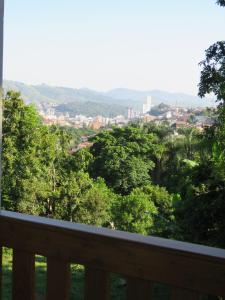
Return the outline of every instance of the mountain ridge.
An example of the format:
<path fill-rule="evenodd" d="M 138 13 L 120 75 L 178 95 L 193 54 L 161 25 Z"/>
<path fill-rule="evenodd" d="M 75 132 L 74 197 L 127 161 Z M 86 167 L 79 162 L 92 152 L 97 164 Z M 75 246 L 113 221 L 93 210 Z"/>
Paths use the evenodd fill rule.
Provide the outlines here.
<path fill-rule="evenodd" d="M 17 90 L 21 92 L 22 96 L 27 103 L 36 103 L 47 102 L 57 104 L 55 105 L 74 103 L 84 103 L 93 102 L 106 105 L 109 103 L 111 110 L 113 106 L 121 107 L 132 107 L 137 110 L 142 111 L 142 106 L 148 96 L 152 96 L 153 100 L 153 105 L 157 105 L 163 102 L 164 104 L 173 105 L 184 107 L 200 107 L 215 106 L 214 102 L 208 98 L 201 99 L 196 96 L 183 93 L 174 93 L 161 90 L 148 90 L 144 91 L 122 88 L 117 88 L 104 92 L 100 92 L 86 88 L 82 88 L 78 89 L 69 87 L 57 86 L 52 86 L 45 84 L 31 85 L 16 81 L 4 80 L 4 86 L 5 90 Z"/>

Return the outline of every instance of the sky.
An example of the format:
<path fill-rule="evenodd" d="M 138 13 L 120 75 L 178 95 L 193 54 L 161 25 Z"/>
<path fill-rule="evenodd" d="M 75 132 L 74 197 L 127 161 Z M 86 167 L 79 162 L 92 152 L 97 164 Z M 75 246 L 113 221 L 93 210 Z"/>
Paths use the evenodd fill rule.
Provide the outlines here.
<path fill-rule="evenodd" d="M 225 39 L 225 9 L 215 4 L 215 0 L 103 0 L 5 0 L 4 79 L 19 81 L 31 84 L 38 84 L 43 83 L 58 86 L 66 86 L 76 88 L 84 87 L 101 91 L 109 90 L 115 88 L 128 88 L 142 90 L 160 89 L 172 92 L 180 92 L 192 94 L 197 94 L 200 71 L 199 62 L 204 59 L 204 52 L 215 41 Z"/>

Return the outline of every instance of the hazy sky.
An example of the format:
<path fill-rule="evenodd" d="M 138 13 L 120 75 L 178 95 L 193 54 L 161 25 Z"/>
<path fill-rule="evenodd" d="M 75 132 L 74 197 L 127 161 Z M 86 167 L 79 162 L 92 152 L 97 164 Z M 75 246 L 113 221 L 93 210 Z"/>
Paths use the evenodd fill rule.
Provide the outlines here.
<path fill-rule="evenodd" d="M 146 90 L 151 89 L 161 89 L 196 94 L 200 70 L 198 64 L 204 57 L 204 50 L 216 41 L 225 39 L 225 9 L 215 5 L 215 0 L 91 0 L 6 0 L 5 15 L 5 39 L 4 78 L 29 83 L 44 83 L 77 88 L 84 87 L 100 90 L 105 90 L 117 87 L 123 87 Z"/>

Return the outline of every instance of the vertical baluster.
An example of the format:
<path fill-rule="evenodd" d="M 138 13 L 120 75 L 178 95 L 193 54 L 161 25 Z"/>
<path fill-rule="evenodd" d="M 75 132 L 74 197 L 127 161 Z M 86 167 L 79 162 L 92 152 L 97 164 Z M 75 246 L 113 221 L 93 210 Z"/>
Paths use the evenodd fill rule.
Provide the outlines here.
<path fill-rule="evenodd" d="M 13 261 L 12 284 L 12 299 L 15 300 L 34 300 L 35 298 L 35 256 L 34 254 L 18 250 L 14 250 L 13 253 Z"/>
<path fill-rule="evenodd" d="M 201 300 L 201 297 L 199 293 L 192 291 L 184 289 L 177 288 L 173 288 L 172 291 L 172 300 Z"/>
<path fill-rule="evenodd" d="M 91 268 L 90 267 L 86 267 L 85 272 L 85 300 L 105 300 L 109 299 L 109 292 L 110 294 L 109 287 L 109 275 L 108 273 L 104 271 Z"/>
<path fill-rule="evenodd" d="M 57 260 L 52 258 L 48 258 L 47 261 L 47 292 L 46 299 L 49 300 L 67 300 L 69 299 L 70 289 L 70 265 L 68 262 Z"/>
<path fill-rule="evenodd" d="M 148 300 L 152 299 L 152 284 L 150 281 L 133 278 L 128 278 L 127 283 L 127 299 L 130 300 Z"/>

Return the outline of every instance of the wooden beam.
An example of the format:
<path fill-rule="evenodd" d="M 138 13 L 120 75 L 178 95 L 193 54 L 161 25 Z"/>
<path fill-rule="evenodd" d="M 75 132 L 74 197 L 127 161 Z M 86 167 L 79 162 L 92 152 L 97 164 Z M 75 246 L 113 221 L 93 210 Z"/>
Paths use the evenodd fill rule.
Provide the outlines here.
<path fill-rule="evenodd" d="M 109 284 L 109 274 L 106 272 L 88 267 L 86 267 L 85 272 L 85 300 L 108 300 L 110 295 Z"/>
<path fill-rule="evenodd" d="M 197 293 L 193 291 L 182 289 L 176 288 L 172 288 L 172 300 L 201 300 L 202 298 L 199 293 Z"/>
<path fill-rule="evenodd" d="M 31 253 L 19 250 L 14 250 L 13 253 L 13 261 L 12 284 L 12 299 L 15 300 L 34 300 L 35 298 L 35 255 Z"/>
<path fill-rule="evenodd" d="M 202 294 L 225 295 L 225 250 L 169 240 L 165 239 L 144 236 L 90 226 L 25 215 L 11 212 L 2 211 L 0 214 L 0 244 L 10 248 L 23 249 L 28 252 L 31 252 L 48 257 L 55 257 L 56 259 L 89 266 L 94 269 L 99 269 L 109 272 L 122 274 L 128 277 L 133 277 L 166 284 L 180 288 L 194 290 Z"/>
<path fill-rule="evenodd" d="M 46 299 L 49 300 L 67 300 L 69 299 L 70 289 L 70 264 L 67 262 L 51 258 L 47 258 L 47 286 Z"/>

